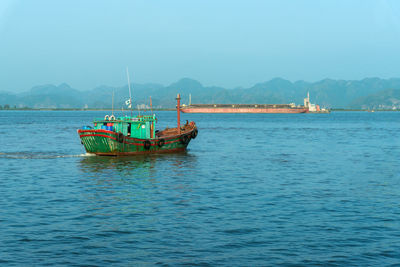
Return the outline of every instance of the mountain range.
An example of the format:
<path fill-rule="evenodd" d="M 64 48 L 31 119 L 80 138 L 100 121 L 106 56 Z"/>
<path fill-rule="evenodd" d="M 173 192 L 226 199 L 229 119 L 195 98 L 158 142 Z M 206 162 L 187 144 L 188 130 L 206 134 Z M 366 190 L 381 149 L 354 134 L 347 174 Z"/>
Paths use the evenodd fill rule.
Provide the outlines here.
<path fill-rule="evenodd" d="M 387 79 L 373 78 L 366 78 L 362 80 L 340 80 L 326 79 L 315 82 L 298 81 L 293 82 L 280 78 L 276 78 L 266 82 L 256 84 L 249 88 L 240 88 L 230 89 L 214 86 L 204 86 L 198 81 L 188 78 L 184 78 L 167 86 L 156 84 L 131 84 L 133 95 L 133 101 L 134 105 L 148 106 L 151 95 L 154 108 L 173 108 L 176 104 L 175 98 L 178 92 L 182 95 L 182 103 L 188 104 L 190 94 L 192 103 L 241 103 L 245 104 L 256 103 L 278 104 L 283 103 L 292 103 L 301 104 L 309 91 L 311 102 L 326 108 L 367 109 L 400 109 L 400 78 Z M 33 87 L 29 91 L 21 93 L 0 92 L 0 106 L 43 108 L 112 108 L 112 96 L 114 91 L 114 108 L 119 109 L 123 107 L 126 109 L 125 102 L 129 97 L 128 85 L 120 87 L 104 86 L 97 87 L 91 90 L 82 91 L 71 88 L 68 84 L 64 83 L 59 85 L 42 85 Z"/>

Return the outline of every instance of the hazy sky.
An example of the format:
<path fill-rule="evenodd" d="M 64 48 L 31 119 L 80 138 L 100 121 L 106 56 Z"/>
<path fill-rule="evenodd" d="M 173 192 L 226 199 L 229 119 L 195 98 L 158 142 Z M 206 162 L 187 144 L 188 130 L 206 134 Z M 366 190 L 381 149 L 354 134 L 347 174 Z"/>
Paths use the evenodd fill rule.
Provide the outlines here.
<path fill-rule="evenodd" d="M 278 76 L 294 81 L 299 80 L 315 81 L 326 78 L 341 79 L 361 79 L 365 77 L 376 77 L 387 78 L 400 76 L 400 1 L 378 0 L 275 0 L 241 0 L 168 0 L 118 1 L 84 0 L 48 0 L 22 1 L 0 0 L 0 91 L 25 91 L 36 85 L 51 83 L 58 84 L 65 82 L 77 89 L 86 90 L 101 85 L 120 86 L 126 83 L 125 67 L 129 67 L 132 81 L 138 83 L 154 82 L 166 85 L 184 77 L 194 78 L 206 85 L 217 85 L 226 87 L 249 86 Z"/>

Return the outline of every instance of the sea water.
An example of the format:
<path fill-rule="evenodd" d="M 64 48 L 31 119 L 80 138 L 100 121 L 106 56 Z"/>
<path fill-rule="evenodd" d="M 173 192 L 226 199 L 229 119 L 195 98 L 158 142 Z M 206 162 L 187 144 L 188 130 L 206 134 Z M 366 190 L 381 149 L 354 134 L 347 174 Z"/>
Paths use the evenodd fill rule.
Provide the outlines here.
<path fill-rule="evenodd" d="M 400 112 L 336 112 L 329 114 L 182 114 L 182 121 L 194 120 L 200 129 L 197 138 L 191 141 L 186 153 L 129 157 L 102 157 L 86 155 L 75 130 L 108 113 L 100 111 L 0 111 L 0 264 L 11 266 L 46 265 L 95 265 L 102 266 L 171 265 L 274 266 L 278 265 L 363 266 L 387 266 L 400 264 Z M 159 128 L 176 127 L 176 112 L 157 112 Z"/>

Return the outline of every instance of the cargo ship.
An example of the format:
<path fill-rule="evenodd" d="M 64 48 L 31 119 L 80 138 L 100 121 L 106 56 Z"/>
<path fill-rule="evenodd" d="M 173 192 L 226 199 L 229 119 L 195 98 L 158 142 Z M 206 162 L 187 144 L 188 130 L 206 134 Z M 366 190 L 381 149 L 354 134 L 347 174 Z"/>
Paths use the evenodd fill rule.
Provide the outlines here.
<path fill-rule="evenodd" d="M 304 105 L 297 106 L 293 103 L 287 104 L 191 104 L 191 96 L 189 99 L 189 105 L 183 105 L 180 110 L 184 113 L 328 113 L 327 109 L 321 109 L 318 105 L 310 103 L 310 98 L 309 92 L 304 100 Z"/>
<path fill-rule="evenodd" d="M 192 104 L 187 106 L 182 106 L 181 111 L 184 113 L 307 113 L 309 109 L 302 106 L 296 106 L 293 104 Z"/>

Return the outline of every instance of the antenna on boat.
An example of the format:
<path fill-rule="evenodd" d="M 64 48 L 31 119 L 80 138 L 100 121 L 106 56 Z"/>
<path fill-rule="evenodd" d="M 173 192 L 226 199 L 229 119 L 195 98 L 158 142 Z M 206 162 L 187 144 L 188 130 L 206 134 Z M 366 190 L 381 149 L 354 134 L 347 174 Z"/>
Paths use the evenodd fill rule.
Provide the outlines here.
<path fill-rule="evenodd" d="M 127 77 L 128 81 L 129 95 L 129 106 L 131 110 L 131 118 L 132 116 L 132 101 L 131 90 L 130 83 L 129 74 L 128 67 L 126 67 Z"/>
<path fill-rule="evenodd" d="M 152 103 L 152 99 L 150 95 L 150 105 L 151 113 L 153 116 Z"/>
<path fill-rule="evenodd" d="M 114 113 L 114 98 L 115 90 L 113 90 L 112 99 L 112 116 L 114 116 L 113 111 Z"/>

